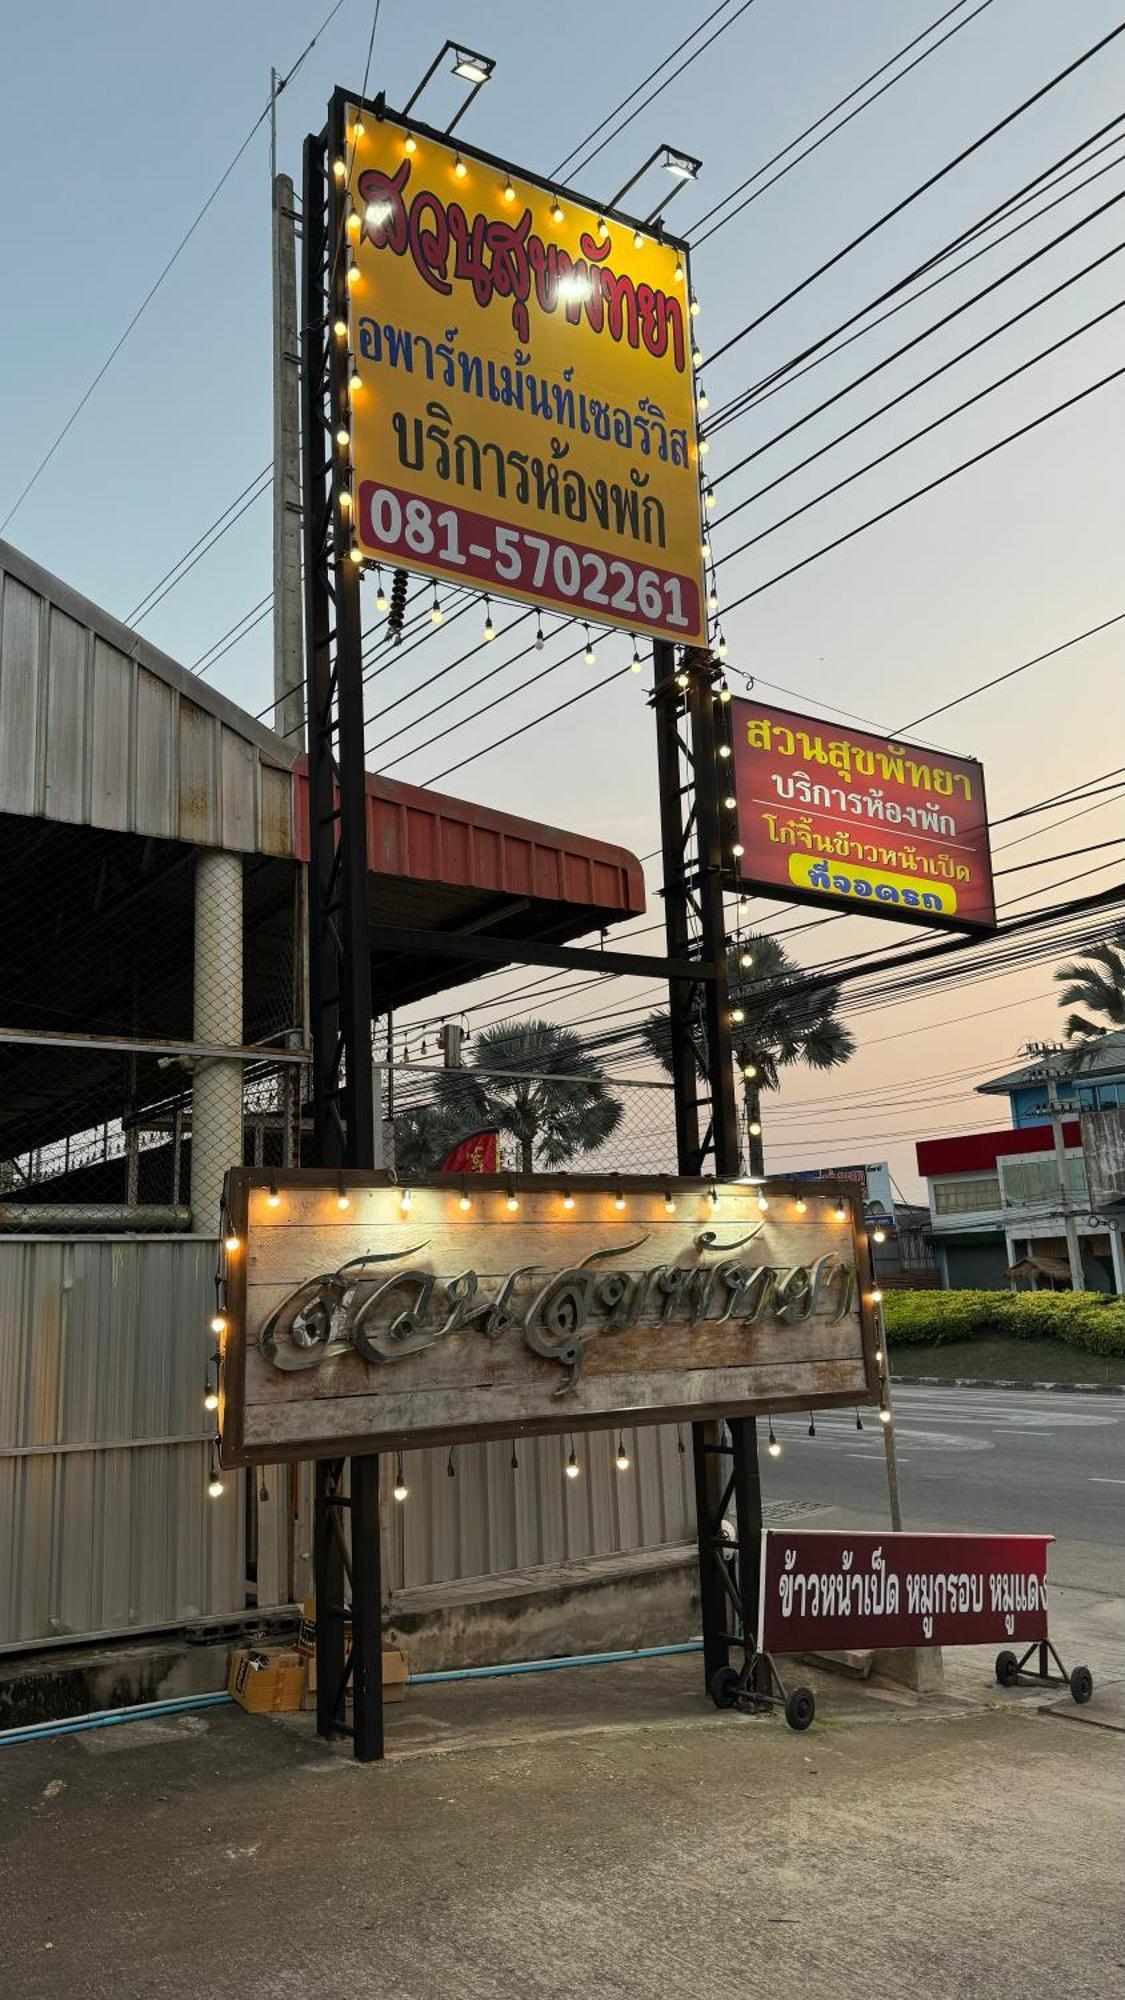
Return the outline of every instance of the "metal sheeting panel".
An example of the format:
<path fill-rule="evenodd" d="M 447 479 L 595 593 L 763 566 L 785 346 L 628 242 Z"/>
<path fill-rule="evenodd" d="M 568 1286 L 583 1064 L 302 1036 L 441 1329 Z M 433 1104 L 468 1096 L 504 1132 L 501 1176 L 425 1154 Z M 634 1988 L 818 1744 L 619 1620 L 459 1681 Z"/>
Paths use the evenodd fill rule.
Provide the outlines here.
<path fill-rule="evenodd" d="M 0 811 L 249 852 L 292 853 L 291 747 L 216 691 L 6 543 L 0 542 Z"/>
<path fill-rule="evenodd" d="M 573 1445 L 581 1469 L 576 1479 L 566 1477 L 571 1435 L 456 1447 L 451 1454 L 440 1451 L 407 1452 L 403 1462 L 409 1494 L 401 1505 L 386 1501 L 390 1511 L 387 1589 L 394 1590 L 684 1542 L 695 1536 L 689 1429 L 683 1432 L 684 1453 L 675 1428 L 664 1426 L 626 1430 L 623 1435 L 631 1466 L 623 1473 L 614 1466 L 619 1434 L 610 1431 L 574 1432 Z"/>
<path fill-rule="evenodd" d="M 243 1611 L 246 1603 L 245 1513 L 242 1478 L 228 1478 L 228 1492 L 216 1502 L 207 1497 L 207 1417 L 201 1409 L 217 1246 L 207 1239 L 25 1238 L 0 1241 L 0 1549 L 0 1647 L 148 1627 Z M 268 1532 L 258 1538 L 271 1557 L 258 1581 L 262 1605 L 287 1601 L 287 1482 L 270 1471 L 256 1481 L 270 1489 Z"/>

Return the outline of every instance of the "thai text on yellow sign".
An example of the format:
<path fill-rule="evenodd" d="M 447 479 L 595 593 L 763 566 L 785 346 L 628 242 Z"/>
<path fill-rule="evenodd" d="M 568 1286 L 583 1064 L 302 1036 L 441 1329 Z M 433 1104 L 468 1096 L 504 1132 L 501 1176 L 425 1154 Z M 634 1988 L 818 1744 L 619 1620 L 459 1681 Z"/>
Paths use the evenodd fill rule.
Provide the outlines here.
<path fill-rule="evenodd" d="M 586 619 L 687 643 L 705 643 L 701 506 L 688 271 L 683 250 L 425 134 L 366 111 L 349 148 L 349 338 L 352 356 L 353 531 L 363 555 Z"/>

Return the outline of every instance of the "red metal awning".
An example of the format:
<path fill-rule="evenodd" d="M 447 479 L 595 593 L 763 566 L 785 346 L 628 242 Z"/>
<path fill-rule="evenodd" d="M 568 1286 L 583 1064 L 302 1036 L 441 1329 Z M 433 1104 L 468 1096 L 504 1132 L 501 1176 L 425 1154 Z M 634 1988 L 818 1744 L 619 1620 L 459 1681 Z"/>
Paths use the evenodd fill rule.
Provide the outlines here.
<path fill-rule="evenodd" d="M 643 868 L 635 854 L 614 845 L 370 773 L 367 777 L 367 844 L 372 922 L 409 929 L 478 933 L 511 940 L 513 961 L 518 961 L 520 943 L 561 943 L 645 912 Z M 450 988 L 491 970 L 478 961 L 397 956 L 372 959 L 378 1005 L 383 1008 Z M 303 760 L 293 772 L 295 852 L 300 860 L 309 860 L 307 771 Z"/>

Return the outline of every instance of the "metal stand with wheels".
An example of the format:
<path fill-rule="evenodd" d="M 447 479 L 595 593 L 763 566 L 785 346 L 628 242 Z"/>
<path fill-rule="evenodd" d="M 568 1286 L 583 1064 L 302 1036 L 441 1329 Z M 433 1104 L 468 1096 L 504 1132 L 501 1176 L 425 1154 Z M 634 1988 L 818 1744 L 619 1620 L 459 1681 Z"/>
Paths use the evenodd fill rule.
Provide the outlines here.
<path fill-rule="evenodd" d="M 995 1677 L 1000 1686 L 1010 1687 L 1021 1683 L 1068 1688 L 1074 1701 L 1080 1705 L 1090 1700 L 1094 1684 L 1091 1671 L 1087 1665 L 1077 1665 L 1068 1673 L 1053 1643 L 1047 1639 L 1031 1644 L 1020 1658 L 1012 1650 L 1003 1650 L 996 1656 Z M 1027 1669 L 1026 1662 L 1038 1650 L 1038 1670 Z M 1050 1672 L 1049 1660 L 1053 1661 L 1059 1672 Z"/>
<path fill-rule="evenodd" d="M 808 1729 L 815 1716 L 815 1699 L 811 1690 L 802 1685 L 787 1691 L 773 1657 L 748 1646 L 741 1671 L 729 1666 L 718 1669 L 712 1677 L 709 1690 L 715 1705 L 720 1708 L 739 1708 L 752 1713 L 760 1713 L 774 1707 L 781 1707 L 789 1727 L 798 1732 Z"/>

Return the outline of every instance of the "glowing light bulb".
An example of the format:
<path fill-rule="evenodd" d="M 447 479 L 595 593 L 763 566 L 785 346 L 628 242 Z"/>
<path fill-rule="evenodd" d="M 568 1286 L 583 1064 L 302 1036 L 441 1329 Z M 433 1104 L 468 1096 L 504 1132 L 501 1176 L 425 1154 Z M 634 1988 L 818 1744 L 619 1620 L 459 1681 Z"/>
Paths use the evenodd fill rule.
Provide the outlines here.
<path fill-rule="evenodd" d="M 677 257 L 674 269 L 674 279 L 678 282 L 682 281 L 684 277 L 684 267 L 681 259 Z"/>
<path fill-rule="evenodd" d="M 513 183 L 509 177 L 506 181 L 503 191 L 503 199 L 507 202 L 515 201 L 516 193 Z"/>
<path fill-rule="evenodd" d="M 689 310 L 691 316 L 695 317 L 699 314 L 700 306 L 697 296 L 693 292 L 690 297 Z"/>
<path fill-rule="evenodd" d="M 742 1072 L 744 1080 L 751 1081 L 757 1076 L 756 1066 L 749 1064 L 744 1067 Z"/>
<path fill-rule="evenodd" d="M 744 845 L 740 842 L 735 841 L 732 845 L 731 851 L 734 858 L 739 860 L 744 854 Z"/>
<path fill-rule="evenodd" d="M 694 368 L 698 370 L 703 364 L 703 355 L 698 345 L 694 345 L 692 351 L 692 363 Z"/>
<path fill-rule="evenodd" d="M 349 242 L 353 243 L 357 242 L 360 236 L 362 227 L 359 215 L 354 211 L 350 211 L 345 221 L 345 231 Z"/>
<path fill-rule="evenodd" d="M 345 160 L 341 157 L 338 157 L 333 160 L 333 164 L 332 168 L 334 176 L 338 182 L 343 182 L 346 176 L 347 169 Z"/>
<path fill-rule="evenodd" d="M 726 744 L 721 744 L 718 749 L 718 753 L 719 757 L 725 759 L 730 757 L 731 753 L 730 746 Z"/>
<path fill-rule="evenodd" d="M 355 289 L 360 283 L 360 273 L 357 265 L 353 263 L 349 263 L 346 274 L 346 281 L 349 287 Z"/>
<path fill-rule="evenodd" d="M 281 1196 L 275 1187 L 272 1186 L 267 1196 L 267 1205 L 271 1208 L 276 1209 L 280 1204 Z"/>
<path fill-rule="evenodd" d="M 870 1296 L 872 1304 L 880 1304 L 883 1298 L 883 1294 L 881 1289 L 876 1288 L 871 1291 Z"/>
<path fill-rule="evenodd" d="M 741 951 L 739 958 L 740 966 L 744 969 L 748 969 L 752 966 L 753 960 L 752 954 L 748 951 Z M 753 1064 L 749 1065 L 744 1073 L 750 1076 L 758 1074 Z"/>
<path fill-rule="evenodd" d="M 768 1198 L 763 1193 L 759 1193 L 757 1200 L 757 1206 L 760 1212 L 764 1213 L 768 1212 L 769 1204 Z"/>
<path fill-rule="evenodd" d="M 725 661 L 728 651 L 727 643 L 721 629 L 718 634 L 716 652 L 720 661 Z M 720 694 L 720 699 L 725 702 L 730 700 L 730 692 L 728 688 Z"/>
<path fill-rule="evenodd" d="M 396 1477 L 393 1492 L 394 1500 L 399 1503 L 404 1502 L 408 1496 L 409 1489 L 401 1472 Z"/>
<path fill-rule="evenodd" d="M 348 387 L 349 395 L 353 400 L 362 392 L 363 386 L 362 379 L 358 372 L 353 370 L 349 380 Z"/>
<path fill-rule="evenodd" d="M 411 133 L 407 133 L 403 143 L 403 150 L 408 155 L 413 155 L 417 149 L 417 143 L 414 137 Z"/>
<path fill-rule="evenodd" d="M 568 1191 L 562 1196 L 562 1205 L 565 1211 L 572 1211 L 575 1205 L 573 1195 Z"/>
<path fill-rule="evenodd" d="M 837 1201 L 834 1208 L 834 1213 L 837 1220 L 844 1220 L 846 1215 L 846 1209 L 843 1201 Z"/>
<path fill-rule="evenodd" d="M 767 1449 L 770 1456 L 775 1459 L 780 1457 L 782 1448 L 780 1443 L 773 1432 L 771 1424 Z"/>
<path fill-rule="evenodd" d="M 409 1188 L 403 1188 L 400 1194 L 400 1206 L 403 1211 L 409 1211 L 412 1206 L 413 1197 L 412 1192 Z"/>
<path fill-rule="evenodd" d="M 699 410 L 705 412 L 709 407 L 709 398 L 704 385 L 700 382 L 698 388 L 697 404 Z"/>
<path fill-rule="evenodd" d="M 872 1241 L 876 1244 L 883 1244 L 886 1240 L 886 1231 L 881 1227 L 877 1227 L 872 1232 Z"/>
<path fill-rule="evenodd" d="M 209 1411 L 216 1411 L 219 1405 L 219 1397 L 217 1391 L 213 1389 L 208 1389 L 203 1400 L 203 1407 Z"/>
<path fill-rule="evenodd" d="M 634 639 L 634 647 L 632 657 L 630 663 L 630 669 L 633 673 L 638 674 L 643 670 L 643 663 L 638 650 L 636 641 Z"/>
<path fill-rule="evenodd" d="M 748 1128 L 750 1135 L 756 1137 L 761 1135 L 762 1128 L 760 1122 L 756 1120 L 752 1120 L 749 1124 Z"/>
<path fill-rule="evenodd" d="M 708 595 L 708 610 L 712 615 L 719 609 L 719 601 L 717 592 L 712 585 Z"/>
<path fill-rule="evenodd" d="M 584 653 L 584 659 L 587 664 L 594 664 L 596 661 L 596 650 L 588 634 L 587 641 Z"/>
<path fill-rule="evenodd" d="M 799 1214 L 804 1214 L 807 1208 L 807 1204 L 803 1196 L 798 1196 L 794 1202 L 795 1211 Z"/>
<path fill-rule="evenodd" d="M 457 178 L 462 179 L 466 176 L 467 172 L 466 165 L 458 152 L 455 159 L 454 168 L 454 173 Z"/>
<path fill-rule="evenodd" d="M 742 1023 L 745 1018 L 744 1010 L 740 1007 L 736 1007 L 731 1010 L 730 1018 L 733 1023 L 738 1024 Z"/>
<path fill-rule="evenodd" d="M 617 1452 L 615 1456 L 615 1464 L 618 1471 L 623 1472 L 628 1470 L 630 1466 L 630 1458 L 624 1446 L 624 1441 L 620 1440 Z"/>
<path fill-rule="evenodd" d="M 350 446 L 350 432 L 344 427 L 340 427 L 336 434 L 336 443 L 339 450 L 342 454 L 347 454 Z"/>
<path fill-rule="evenodd" d="M 341 511 L 345 515 L 349 513 L 352 505 L 352 497 L 349 489 L 345 487 L 339 491 L 339 503 Z"/>
<path fill-rule="evenodd" d="M 336 319 L 333 330 L 336 338 L 342 341 L 346 340 L 348 335 L 348 329 L 347 322 L 342 319 Z"/>
<path fill-rule="evenodd" d="M 353 142 L 362 139 L 365 133 L 365 127 L 361 120 L 357 119 L 352 129 L 352 134 Z"/>
<path fill-rule="evenodd" d="M 363 553 L 361 549 L 358 545 L 352 545 L 349 552 L 351 561 L 357 566 L 363 563 L 364 559 Z"/>
<path fill-rule="evenodd" d="M 461 1212 L 470 1212 L 472 1205 L 471 1200 L 466 1193 L 462 1193 L 459 1199 L 458 1206 Z"/>
<path fill-rule="evenodd" d="M 676 1202 L 671 1191 L 666 1191 L 664 1198 L 664 1205 L 665 1213 L 673 1216 L 676 1212 Z"/>
<path fill-rule="evenodd" d="M 337 1197 L 337 1206 L 340 1211 L 346 1211 L 350 1206 L 350 1197 L 345 1191 L 341 1190 Z"/>
<path fill-rule="evenodd" d="M 882 1363 L 884 1356 L 882 1348 L 875 1348 L 875 1359 L 877 1363 Z"/>
<path fill-rule="evenodd" d="M 604 217 L 599 217 L 596 226 L 596 232 L 598 240 L 603 243 L 607 240 L 609 233 Z"/>
<path fill-rule="evenodd" d="M 390 606 L 382 582 L 380 582 L 377 595 L 376 602 L 377 609 L 381 612 L 386 612 Z"/>
<path fill-rule="evenodd" d="M 700 435 L 698 446 L 701 455 L 706 455 L 710 450 L 710 439 L 705 435 Z"/>
<path fill-rule="evenodd" d="M 617 1212 L 623 1212 L 626 1207 L 626 1199 L 623 1193 L 619 1191 L 614 1198 L 614 1207 Z"/>
<path fill-rule="evenodd" d="M 705 490 L 705 505 L 708 510 L 713 510 L 716 504 L 715 495 L 712 487 L 709 484 Z"/>
<path fill-rule="evenodd" d="M 883 1407 L 879 1411 L 879 1420 L 885 1427 L 890 1425 L 892 1420 L 892 1414 L 889 1408 Z"/>
<path fill-rule="evenodd" d="M 212 1317 L 210 1323 L 210 1331 L 217 1336 L 225 1332 L 227 1327 L 227 1318 L 222 1312 L 216 1312 Z"/>
<path fill-rule="evenodd" d="M 207 1490 L 210 1498 L 215 1499 L 221 1497 L 225 1490 L 223 1481 L 217 1476 L 213 1476 L 209 1481 Z"/>
<path fill-rule="evenodd" d="M 645 238 L 642 231 L 639 228 L 635 230 L 633 240 L 635 248 L 639 250 L 643 247 Z"/>
<path fill-rule="evenodd" d="M 518 1211 L 519 1205 L 518 1198 L 514 1192 L 510 1192 L 506 1199 L 506 1207 L 509 1213 L 514 1213 Z"/>
<path fill-rule="evenodd" d="M 440 603 L 435 593 L 430 612 L 430 620 L 433 625 L 437 626 L 443 622 L 444 616 Z"/>
<path fill-rule="evenodd" d="M 229 1254 L 233 1254 L 237 1252 L 241 1246 L 240 1239 L 237 1234 L 232 1233 L 226 1236 L 224 1240 L 224 1249 Z"/>
<path fill-rule="evenodd" d="M 564 214 L 561 205 L 556 197 L 553 201 L 550 212 L 551 218 L 556 225 L 561 224 L 564 219 Z"/>
<path fill-rule="evenodd" d="M 565 1469 L 566 1475 L 568 1479 L 575 1480 L 580 1476 L 580 1467 L 576 1456 L 573 1450 L 572 1450 Z"/>
<path fill-rule="evenodd" d="M 483 638 L 485 642 L 492 641 L 495 637 L 495 629 L 491 614 L 490 608 L 486 606 L 486 618 L 483 630 Z"/>

